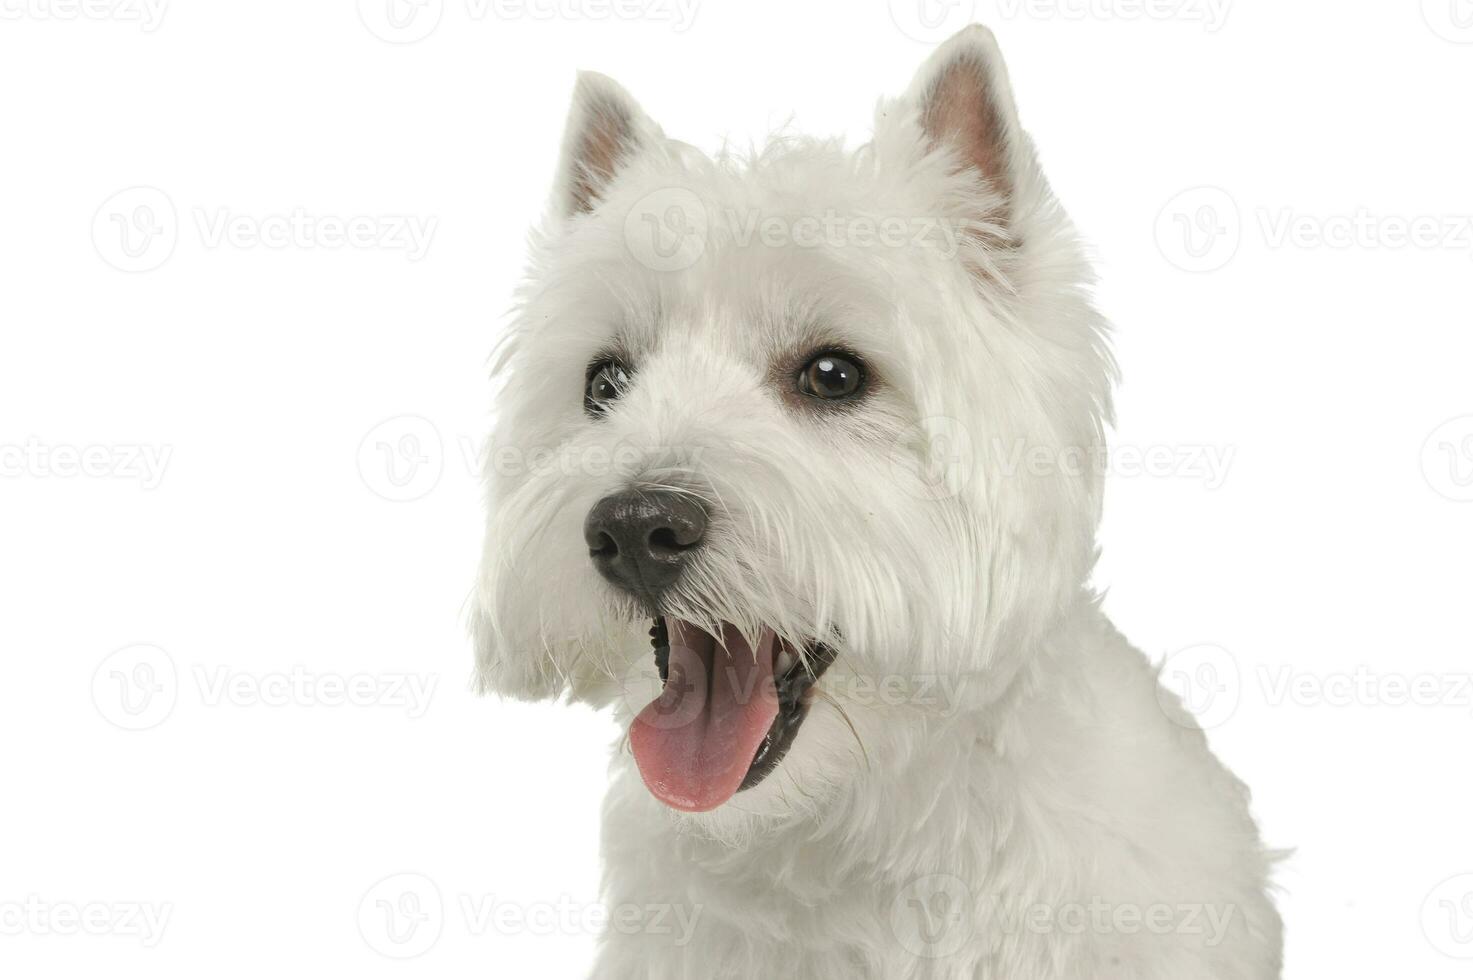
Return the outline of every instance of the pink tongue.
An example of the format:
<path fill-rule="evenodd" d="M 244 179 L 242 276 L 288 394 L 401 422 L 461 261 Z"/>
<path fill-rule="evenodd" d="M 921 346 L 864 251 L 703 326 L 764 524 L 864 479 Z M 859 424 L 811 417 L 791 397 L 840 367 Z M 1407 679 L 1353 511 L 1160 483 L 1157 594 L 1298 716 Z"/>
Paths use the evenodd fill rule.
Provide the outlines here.
<path fill-rule="evenodd" d="M 640 773 L 653 795 L 675 809 L 694 812 L 714 809 L 737 792 L 761 743 L 776 717 L 778 705 L 773 673 L 777 639 L 771 629 L 764 628 L 755 652 L 732 625 L 724 625 L 721 645 L 708 634 L 680 620 L 668 618 L 670 648 L 668 679 L 660 696 L 641 711 L 630 728 L 630 742 Z"/>

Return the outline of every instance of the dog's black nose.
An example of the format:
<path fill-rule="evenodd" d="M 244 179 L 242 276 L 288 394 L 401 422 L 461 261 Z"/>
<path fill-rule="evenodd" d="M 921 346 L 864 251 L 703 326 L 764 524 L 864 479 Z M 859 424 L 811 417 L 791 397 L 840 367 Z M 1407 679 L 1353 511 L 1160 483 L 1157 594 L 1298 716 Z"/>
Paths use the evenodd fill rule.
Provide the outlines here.
<path fill-rule="evenodd" d="M 594 566 L 611 582 L 653 606 L 658 604 L 659 594 L 677 580 L 688 559 L 701 543 L 708 522 L 705 507 L 693 494 L 664 489 L 621 492 L 601 499 L 589 512 L 583 530 Z"/>

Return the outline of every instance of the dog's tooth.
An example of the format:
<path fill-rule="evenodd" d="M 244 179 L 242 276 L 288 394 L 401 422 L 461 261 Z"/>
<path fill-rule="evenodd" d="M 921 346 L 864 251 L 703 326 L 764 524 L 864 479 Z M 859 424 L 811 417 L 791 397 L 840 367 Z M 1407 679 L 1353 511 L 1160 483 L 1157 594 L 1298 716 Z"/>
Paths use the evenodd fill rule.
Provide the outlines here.
<path fill-rule="evenodd" d="M 779 651 L 775 662 L 774 671 L 777 676 L 781 676 L 787 672 L 797 661 L 793 654 L 785 647 L 781 647 Z"/>

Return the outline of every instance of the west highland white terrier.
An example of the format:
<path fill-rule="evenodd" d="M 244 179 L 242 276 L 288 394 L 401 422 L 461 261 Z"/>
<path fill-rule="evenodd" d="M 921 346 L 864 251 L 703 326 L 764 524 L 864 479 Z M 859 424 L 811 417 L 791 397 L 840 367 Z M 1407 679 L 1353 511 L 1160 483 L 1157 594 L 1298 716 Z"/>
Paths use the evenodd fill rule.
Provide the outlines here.
<path fill-rule="evenodd" d="M 1281 923 L 1267 893 L 1273 855 L 1260 844 L 1245 788 L 1210 753 L 1200 728 L 1108 621 L 1090 587 L 1114 369 L 1080 243 L 1039 168 L 991 33 L 972 26 L 939 47 L 902 98 L 879 105 L 872 142 L 850 152 L 839 142 L 780 136 L 757 152 L 710 157 L 665 136 L 621 87 L 597 74 L 579 76 L 548 221 L 537 239 L 515 321 L 496 358 L 497 415 L 486 461 L 491 510 L 473 616 L 480 686 L 518 698 L 571 698 L 614 709 L 628 733 L 615 752 L 604 824 L 606 927 L 596 978 L 992 978 L 996 980 L 1260 980 L 1280 975 Z"/>

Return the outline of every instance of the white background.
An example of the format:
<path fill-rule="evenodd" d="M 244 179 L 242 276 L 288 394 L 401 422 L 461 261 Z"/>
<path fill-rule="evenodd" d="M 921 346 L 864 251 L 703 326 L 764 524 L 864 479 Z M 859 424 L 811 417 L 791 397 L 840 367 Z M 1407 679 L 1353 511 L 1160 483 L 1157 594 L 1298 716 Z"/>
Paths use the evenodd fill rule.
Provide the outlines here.
<path fill-rule="evenodd" d="M 109 0 L 79 16 L 68 0 L 0 0 L 5 150 L 0 194 L 0 463 L 3 796 L 0 800 L 0 971 L 9 976 L 578 976 L 592 958 L 598 814 L 613 723 L 585 709 L 473 699 L 463 616 L 483 523 L 473 455 L 488 426 L 486 361 L 546 194 L 575 68 L 598 68 L 622 80 L 670 134 L 710 149 L 783 125 L 863 140 L 877 96 L 900 92 L 935 41 L 974 17 L 993 25 L 1008 57 L 1021 110 L 1060 196 L 1094 247 L 1123 372 L 1115 447 L 1167 453 L 1148 474 L 1123 460 L 1111 479 L 1097 580 L 1115 622 L 1197 700 L 1217 751 L 1252 787 L 1267 842 L 1299 850 L 1281 869 L 1289 977 L 1465 977 L 1473 954 L 1473 877 L 1473 869 L 1469 607 L 1473 545 L 1473 231 L 1473 7 L 1463 0 L 1371 4 L 1106 0 L 934 4 L 926 24 L 914 4 L 689 0 L 686 10 L 639 0 L 633 17 L 541 4 L 541 17 L 466 0 L 436 0 L 396 32 L 386 3 L 174 2 L 160 9 Z M 1401 704 L 1397 682 L 1431 683 L 1431 703 Z M 405 923 L 418 899 L 418 931 L 387 934 L 387 901 Z M 393 228 L 406 216 L 427 232 L 411 254 Z M 283 242 L 270 236 L 293 213 L 313 230 Z M 333 226 L 357 218 L 364 241 L 338 245 Z M 1415 218 L 1436 240 L 1404 242 Z"/>

